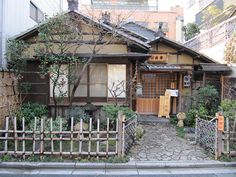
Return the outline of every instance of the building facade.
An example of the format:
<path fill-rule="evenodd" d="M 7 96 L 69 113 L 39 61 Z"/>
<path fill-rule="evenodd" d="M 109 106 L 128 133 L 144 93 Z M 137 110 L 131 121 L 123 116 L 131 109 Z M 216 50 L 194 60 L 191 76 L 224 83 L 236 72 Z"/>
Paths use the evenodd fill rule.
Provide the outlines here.
<path fill-rule="evenodd" d="M 39 23 L 47 17 L 49 17 L 53 15 L 62 11 L 62 1 L 60 0 L 49 0 L 45 1 L 37 0 L 1 0 L 0 3 L 0 66 L 5 67 L 6 65 L 6 60 L 4 56 L 6 50 L 7 40 L 11 37 L 24 31 L 30 28 Z"/>
<path fill-rule="evenodd" d="M 210 25 L 212 26 L 206 25 L 208 26 L 205 25 L 207 22 L 208 24 L 211 17 L 207 17 L 206 14 L 210 12 L 210 13 L 214 14 L 214 18 L 219 15 L 219 20 L 218 18 L 219 23 L 223 21 L 225 19 L 220 16 L 220 14 L 223 12 L 227 10 L 230 13 L 234 11 L 235 9 L 236 0 L 188 0 L 188 1 L 187 5 L 185 9 L 185 13 L 184 20 L 185 24 L 194 22 L 202 28 L 210 28 L 214 26 Z"/>
<path fill-rule="evenodd" d="M 183 34 L 182 30 L 183 24 L 183 8 L 178 6 L 170 8 L 170 11 L 163 11 L 159 10 L 159 3 L 162 3 L 157 0 L 131 0 L 133 1 L 127 0 L 116 1 L 106 0 L 91 0 L 93 1 L 79 0 L 79 9 L 84 13 L 89 15 L 93 14 L 98 17 L 102 12 L 107 11 L 111 13 L 111 18 L 113 18 L 113 21 L 121 20 L 125 22 L 127 21 L 129 22 L 131 21 L 154 30 L 158 29 L 160 24 L 163 24 L 162 28 L 165 32 L 167 37 L 171 39 L 179 42 L 183 42 Z"/>
<path fill-rule="evenodd" d="M 185 19 L 185 22 L 194 22 L 199 25 L 201 29 L 201 33 L 196 36 L 185 43 L 186 46 L 191 48 L 213 58 L 221 63 L 225 62 L 224 58 L 226 45 L 231 36 L 234 34 L 236 26 L 236 0 L 216 0 L 212 1 L 208 0 L 202 1 L 192 1 L 190 0 L 190 8 L 186 12 L 186 17 L 193 19 Z M 206 21 L 203 16 L 207 8 L 209 10 L 210 7 L 214 7 L 212 8 L 220 13 L 210 19 Z M 209 12 L 207 13 L 213 13 Z"/>

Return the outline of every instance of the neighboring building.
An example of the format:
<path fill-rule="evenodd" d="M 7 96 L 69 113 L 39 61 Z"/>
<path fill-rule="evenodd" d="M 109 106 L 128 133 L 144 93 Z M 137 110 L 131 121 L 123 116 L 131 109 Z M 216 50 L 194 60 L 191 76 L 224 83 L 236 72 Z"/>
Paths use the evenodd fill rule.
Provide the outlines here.
<path fill-rule="evenodd" d="M 213 11 L 217 10 L 219 12 L 219 17 L 216 22 L 212 23 L 214 24 L 218 24 L 225 20 L 220 14 L 222 12 L 227 10 L 226 15 L 231 15 L 231 13 L 233 13 L 236 8 L 236 0 L 188 0 L 188 1 L 184 14 L 185 12 L 184 20 L 185 24 L 194 22 L 202 28 L 202 29 L 214 27 L 211 24 L 209 27 L 209 18 L 208 18 L 203 14 L 206 14 L 209 7 L 213 7 L 214 8 L 210 11 Z M 213 17 L 215 18 L 217 15 Z"/>
<path fill-rule="evenodd" d="M 162 11 L 158 9 L 158 4 L 163 2 L 156 0 L 131 0 L 133 1 L 125 0 L 114 1 L 108 0 L 93 0 L 89 1 L 83 0 L 79 0 L 79 9 L 84 13 L 89 15 L 94 14 L 97 16 L 101 15 L 102 12 L 107 11 L 111 13 L 111 18 L 116 22 L 119 16 L 119 20 L 134 22 L 149 28 L 153 30 L 157 30 L 161 22 L 163 25 L 163 29 L 165 32 L 167 37 L 171 39 L 179 42 L 183 42 L 183 34 L 182 29 L 184 21 L 183 20 L 183 8 L 178 6 L 170 8 L 170 11 Z"/>
<path fill-rule="evenodd" d="M 225 53 L 225 50 L 227 42 L 230 38 L 230 37 L 234 32 L 236 28 L 236 16 L 234 16 L 227 20 L 208 30 L 204 31 L 203 30 L 200 34 L 193 38 L 188 41 L 186 41 L 185 46 L 189 47 L 204 54 L 213 58 L 219 62 L 221 63 L 225 63 L 224 57 Z"/>
<path fill-rule="evenodd" d="M 6 0 L 1 0 L 0 3 L 0 67 L 5 67 L 6 65 L 6 61 L 4 56 L 6 48 L 6 43 L 7 39 L 15 35 L 20 33 L 44 20 L 47 16 L 49 17 L 53 15 L 62 11 L 62 5 L 61 0 Z"/>
<path fill-rule="evenodd" d="M 231 35 L 233 34 L 236 28 L 236 1 L 232 0 L 221 0 L 209 1 L 206 0 L 201 2 L 207 2 L 200 10 L 196 15 L 195 13 L 195 22 L 200 25 L 201 29 L 207 28 L 207 30 L 201 30 L 201 33 L 195 37 L 186 42 L 185 45 L 193 49 L 213 58 L 219 62 L 224 64 L 224 57 L 226 44 Z M 215 16 L 212 20 L 212 23 L 208 23 L 208 21 L 200 20 L 201 19 L 199 15 L 203 13 L 205 9 L 212 5 L 214 5 L 220 9 L 222 9 L 222 11 L 219 15 Z M 186 12 L 186 16 L 190 17 L 191 15 Z M 191 11 L 192 15 L 194 15 L 194 11 Z M 195 2 L 196 3 L 191 6 L 193 6 L 197 3 Z"/>
<path fill-rule="evenodd" d="M 140 114 L 158 114 L 160 101 L 160 96 L 164 95 L 167 89 L 173 90 L 175 94 L 171 101 L 170 108 L 171 113 L 175 114 L 181 111 L 185 111 L 191 104 L 191 97 L 192 91 L 208 83 L 214 83 L 220 91 L 221 87 L 220 77 L 231 70 L 225 65 L 219 64 L 210 58 L 165 37 L 164 33 L 161 28 L 156 32 L 134 23 L 128 23 L 116 30 L 115 40 L 102 47 L 102 50 L 95 54 L 93 59 L 83 77 L 80 84 L 75 93 L 73 105 L 87 105 L 88 103 L 100 107 L 108 103 L 114 103 L 114 99 L 108 90 L 110 86 L 117 81 L 124 82 L 127 90 L 119 96 L 119 103 L 126 103 L 126 105 L 131 107 Z M 35 58 L 35 54 L 33 49 L 35 40 L 37 40 L 38 31 L 38 27 L 37 27 L 16 37 L 18 39 L 31 42 L 31 47 L 28 49 L 31 56 L 28 60 L 26 77 L 23 78 L 25 82 L 31 82 L 33 87 L 31 91 L 27 94 L 26 100 L 42 103 L 49 106 L 53 105 L 50 82 L 49 76 L 42 78 L 39 77 L 39 68 L 40 58 Z M 84 40 L 75 49 L 74 56 L 88 58 L 91 54 L 91 38 L 93 33 L 88 33 L 95 30 L 99 34 L 106 32 L 108 36 L 103 40 L 109 40 L 113 30 L 112 25 L 109 21 L 103 22 L 101 20 L 99 24 L 90 17 L 85 16 L 73 8 L 68 14 L 79 20 L 73 20 L 74 24 L 79 21 L 79 27 Z M 62 115 L 66 116 L 66 110 L 69 106 L 68 101 L 71 94 L 70 85 L 66 84 L 64 90 L 67 95 L 58 106 Z M 127 83 L 136 84 L 142 87 L 137 97 L 135 95 L 136 85 L 129 87 Z M 104 43 L 96 43 L 99 48 Z M 81 67 L 77 67 L 75 71 L 80 71 Z M 58 53 L 55 47 L 53 53 Z M 89 26 L 95 22 L 96 26 Z M 136 78 L 134 83 L 130 81 Z M 72 52 L 68 51 L 69 57 Z M 65 77 L 65 82 L 68 82 Z"/>

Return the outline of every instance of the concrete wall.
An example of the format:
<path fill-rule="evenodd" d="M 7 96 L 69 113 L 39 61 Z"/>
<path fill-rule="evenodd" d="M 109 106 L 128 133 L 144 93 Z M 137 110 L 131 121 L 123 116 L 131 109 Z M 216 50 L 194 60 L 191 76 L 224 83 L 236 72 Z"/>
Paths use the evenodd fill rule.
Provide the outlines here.
<path fill-rule="evenodd" d="M 0 127 L 2 127 L 4 123 L 5 117 L 9 115 L 16 107 L 18 104 L 18 99 L 17 82 L 14 73 L 13 73 L 6 71 L 0 70 Z"/>
<path fill-rule="evenodd" d="M 6 67 L 6 61 L 4 56 L 6 48 L 6 40 L 32 27 L 37 24 L 34 20 L 30 18 L 30 0 L 1 0 L 0 3 L 0 38 L 0 66 Z M 44 0 L 46 1 L 38 0 L 31 0 L 39 9 L 49 17 L 56 13 L 60 12 L 60 0 Z"/>

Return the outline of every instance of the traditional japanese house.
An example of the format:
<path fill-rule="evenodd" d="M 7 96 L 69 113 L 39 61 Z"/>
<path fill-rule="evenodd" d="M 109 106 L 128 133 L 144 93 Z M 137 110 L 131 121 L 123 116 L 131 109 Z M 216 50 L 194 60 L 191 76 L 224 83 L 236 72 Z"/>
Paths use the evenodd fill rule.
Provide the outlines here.
<path fill-rule="evenodd" d="M 221 89 L 221 77 L 231 70 L 225 65 L 221 65 L 210 58 L 180 44 L 166 38 L 160 27 L 158 32 L 153 31 L 134 23 L 130 22 L 123 25 L 122 27 L 116 28 L 114 39 L 102 47 L 102 50 L 94 54 L 91 62 L 87 68 L 75 93 L 73 105 L 85 105 L 89 102 L 95 106 L 101 106 L 108 103 L 114 103 L 114 96 L 111 90 L 115 83 L 123 82 L 123 91 L 117 88 L 119 93 L 116 97 L 119 103 L 124 104 L 131 107 L 140 114 L 152 114 L 157 115 L 159 111 L 160 97 L 165 94 L 166 90 L 170 90 L 171 96 L 170 110 L 172 114 L 184 111 L 191 105 L 190 98 L 194 90 L 208 83 L 212 83 L 216 85 L 220 92 Z M 39 72 L 40 59 L 35 53 L 33 49 L 38 37 L 38 32 L 40 25 L 17 36 L 16 39 L 27 41 L 30 45 L 28 52 L 30 55 L 27 61 L 27 70 L 22 82 L 28 82 L 32 88 L 26 95 L 26 101 L 31 101 L 41 103 L 53 108 L 52 91 L 52 84 L 50 81 L 49 76 L 45 77 L 40 77 Z M 108 40 L 110 36 L 114 35 L 114 27 L 107 19 L 99 23 L 91 18 L 83 15 L 75 9 L 65 13 L 83 20 L 79 24 L 83 40 L 74 56 L 86 59 L 91 56 L 91 46 L 95 44 L 91 42 L 91 34 L 95 31 L 101 33 L 105 32 L 107 36 L 106 40 Z M 60 78 L 67 83 L 62 87 L 66 97 L 57 105 L 60 109 L 59 115 L 65 115 L 69 104 L 71 91 L 71 87 L 66 76 Z M 82 66 L 74 66 L 74 71 L 80 71 Z M 106 41 L 99 41 L 96 45 L 103 45 Z M 65 73 L 70 72 L 67 69 Z M 93 24 L 92 28 L 89 24 Z M 68 55 L 72 55 L 69 51 Z M 137 96 L 135 95 L 136 90 Z"/>
<path fill-rule="evenodd" d="M 83 106 L 87 104 L 92 104 L 99 107 L 107 103 L 113 103 L 116 101 L 120 104 L 128 106 L 132 106 L 133 94 L 131 93 L 134 87 L 131 81 L 137 74 L 137 68 L 135 71 L 138 62 L 141 63 L 151 55 L 148 53 L 150 45 L 135 37 L 125 32 L 121 29 L 114 28 L 108 21 L 96 21 L 91 18 L 84 15 L 74 9 L 68 12 L 65 12 L 65 15 L 73 16 L 75 23 L 79 23 L 80 32 L 82 36 L 80 41 L 73 56 L 86 60 L 90 58 L 92 54 L 92 60 L 83 75 L 79 85 L 75 92 L 75 96 L 73 99 L 73 105 Z M 30 45 L 26 52 L 28 56 L 26 57 L 27 62 L 26 71 L 22 80 L 22 83 L 27 83 L 31 88 L 24 96 L 26 97 L 25 101 L 29 101 L 41 103 L 49 106 L 52 113 L 54 108 L 53 95 L 53 84 L 49 76 L 40 76 L 40 68 L 41 56 L 37 56 L 35 52 L 36 43 L 39 39 L 38 36 L 39 31 L 38 30 L 42 24 L 41 24 L 15 37 L 15 39 L 24 41 Z M 66 61 L 61 71 L 65 73 L 61 75 L 59 81 L 65 83 L 60 89 L 63 91 L 64 97 L 57 105 L 60 115 L 66 115 L 72 90 L 72 86 L 69 82 L 67 76 L 68 72 L 75 73 L 74 77 L 77 77 L 83 65 L 74 65 L 68 69 Z M 91 40 L 97 34 L 102 34 L 105 36 L 102 40 L 96 41 Z M 93 54 L 91 48 L 96 45 L 99 49 L 101 46 L 101 50 Z M 70 50 L 62 56 L 72 56 L 72 51 Z M 58 55 L 58 49 L 54 47 L 55 51 L 52 52 Z M 59 90 L 56 90 L 56 95 L 60 95 Z M 56 39 L 55 42 L 60 43 Z M 49 63 L 49 65 L 53 65 L 53 63 Z M 113 100 L 115 96 L 117 100 Z"/>
<path fill-rule="evenodd" d="M 181 44 L 166 38 L 164 32 L 162 32 L 161 28 L 156 32 L 132 22 L 130 22 L 124 25 L 124 28 L 130 31 L 135 35 L 141 36 L 141 39 L 151 46 L 149 53 L 151 57 L 139 66 L 139 80 L 142 90 L 142 94 L 136 100 L 136 109 L 139 114 L 153 114 L 157 115 L 159 111 L 160 96 L 164 95 L 168 89 L 171 93 L 170 113 L 175 114 L 181 111 L 186 111 L 191 105 L 191 97 L 194 91 L 198 89 L 198 88 L 207 84 L 215 85 L 221 95 L 222 76 L 227 74 L 230 72 L 230 68 L 226 65 L 220 64 L 212 59 Z"/>

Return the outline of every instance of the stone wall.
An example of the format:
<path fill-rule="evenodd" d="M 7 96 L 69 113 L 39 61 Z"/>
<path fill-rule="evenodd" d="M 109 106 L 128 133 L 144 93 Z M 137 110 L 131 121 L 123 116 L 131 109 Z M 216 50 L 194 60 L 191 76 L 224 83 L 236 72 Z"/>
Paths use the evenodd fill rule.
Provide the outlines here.
<path fill-rule="evenodd" d="M 0 127 L 3 127 L 6 115 L 7 116 L 9 116 L 19 103 L 18 96 L 17 81 L 15 76 L 13 72 L 8 71 L 1 69 L 0 70 Z"/>

